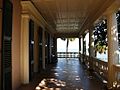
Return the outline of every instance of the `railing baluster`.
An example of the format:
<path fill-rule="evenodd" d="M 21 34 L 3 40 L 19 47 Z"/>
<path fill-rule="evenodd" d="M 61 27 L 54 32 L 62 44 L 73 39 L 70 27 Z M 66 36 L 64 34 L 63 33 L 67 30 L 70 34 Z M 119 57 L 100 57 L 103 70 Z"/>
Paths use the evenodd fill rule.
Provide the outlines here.
<path fill-rule="evenodd" d="M 80 56 L 78 52 L 57 52 L 57 57 L 60 58 L 79 58 L 79 56 Z"/>

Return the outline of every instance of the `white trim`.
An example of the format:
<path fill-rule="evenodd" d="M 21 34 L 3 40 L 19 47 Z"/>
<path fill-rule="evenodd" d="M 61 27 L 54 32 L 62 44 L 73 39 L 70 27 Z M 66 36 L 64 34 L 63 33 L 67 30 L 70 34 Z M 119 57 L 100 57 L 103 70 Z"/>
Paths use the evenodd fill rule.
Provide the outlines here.
<path fill-rule="evenodd" d="M 43 28 L 45 26 L 49 28 L 52 33 L 54 33 L 54 29 L 46 22 L 39 12 L 32 3 L 31 1 L 21 1 L 22 9 L 22 14 L 26 14 L 30 15 L 31 19 L 32 19 L 39 25 Z"/>

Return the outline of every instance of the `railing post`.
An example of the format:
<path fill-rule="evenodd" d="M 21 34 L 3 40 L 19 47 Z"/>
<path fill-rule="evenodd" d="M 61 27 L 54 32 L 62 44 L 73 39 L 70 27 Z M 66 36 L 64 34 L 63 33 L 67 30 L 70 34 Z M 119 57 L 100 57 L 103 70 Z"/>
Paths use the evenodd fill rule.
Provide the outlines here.
<path fill-rule="evenodd" d="M 117 54 L 118 50 L 118 36 L 117 25 L 116 14 L 114 10 L 109 10 L 109 12 L 107 12 L 107 27 L 108 31 L 107 29 L 108 39 L 108 88 L 113 88 L 113 84 L 115 80 L 115 78 L 114 65 L 118 63 L 118 52 Z"/>

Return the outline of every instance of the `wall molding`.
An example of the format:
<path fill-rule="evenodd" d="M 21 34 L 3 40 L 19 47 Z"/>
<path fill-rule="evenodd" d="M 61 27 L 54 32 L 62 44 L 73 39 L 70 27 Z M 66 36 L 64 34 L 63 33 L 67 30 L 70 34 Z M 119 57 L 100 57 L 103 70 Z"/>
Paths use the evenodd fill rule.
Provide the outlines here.
<path fill-rule="evenodd" d="M 49 25 L 41 15 L 37 9 L 36 8 L 31 1 L 21 1 L 22 11 L 22 15 L 26 14 L 24 15 L 28 14 L 33 21 L 37 23 L 37 24 L 43 28 L 46 27 L 50 29 L 46 29 L 49 31 L 47 32 L 54 33 L 54 29 Z"/>

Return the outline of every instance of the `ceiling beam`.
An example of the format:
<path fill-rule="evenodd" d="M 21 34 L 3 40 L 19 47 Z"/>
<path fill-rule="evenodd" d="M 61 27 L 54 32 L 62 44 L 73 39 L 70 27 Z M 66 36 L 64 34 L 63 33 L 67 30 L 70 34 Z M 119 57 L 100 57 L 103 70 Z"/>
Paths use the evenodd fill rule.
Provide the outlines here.
<path fill-rule="evenodd" d="M 115 0 L 106 0 L 106 1 L 100 8 L 97 12 L 90 15 L 86 20 L 81 28 L 80 33 L 79 31 L 79 36 L 83 34 L 84 34 L 85 31 L 89 29 L 93 24 L 94 26 L 94 22 L 102 15 L 103 15 L 103 14 L 107 9 Z M 93 16 L 93 14 L 94 14 L 94 15 Z"/>

